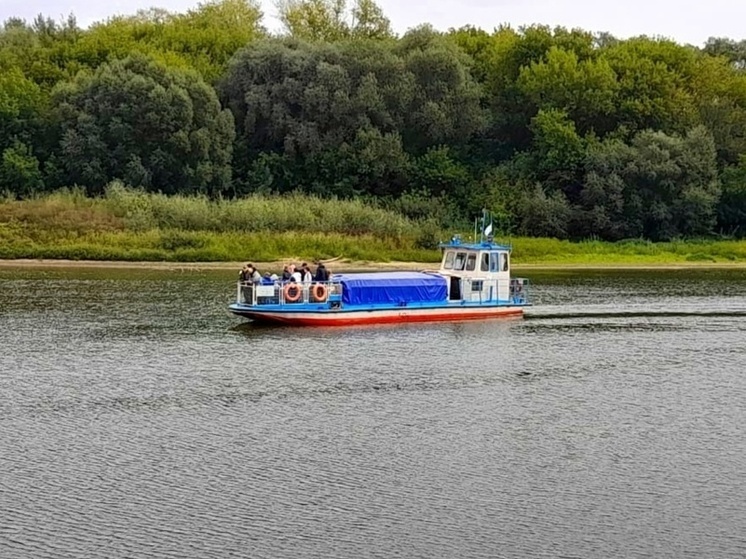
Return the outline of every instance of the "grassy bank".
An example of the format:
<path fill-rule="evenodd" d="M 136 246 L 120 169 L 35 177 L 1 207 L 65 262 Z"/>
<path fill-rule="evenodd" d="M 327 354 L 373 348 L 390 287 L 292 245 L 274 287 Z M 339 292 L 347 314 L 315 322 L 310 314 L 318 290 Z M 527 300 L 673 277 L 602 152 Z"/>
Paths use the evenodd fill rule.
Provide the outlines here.
<path fill-rule="evenodd" d="M 278 197 L 251 197 L 235 201 L 211 201 L 202 197 L 169 197 L 137 192 L 113 185 L 104 197 L 91 199 L 78 192 L 60 192 L 41 198 L 21 202 L 7 201 L 0 203 L 0 258 L 40 258 L 86 260 L 165 261 L 195 262 L 199 261 L 276 260 L 287 258 L 307 259 L 343 257 L 359 260 L 434 260 L 437 251 L 422 249 L 426 236 L 433 237 L 432 229 L 396 214 L 358 201 L 325 200 L 300 194 Z"/>
<path fill-rule="evenodd" d="M 398 261 L 431 263 L 439 260 L 439 252 L 431 248 L 433 241 L 448 238 L 448 232 L 433 230 L 432 225 L 409 220 L 395 213 L 356 201 L 325 200 L 299 195 L 280 197 L 252 197 L 236 201 L 210 201 L 204 198 L 170 197 L 137 193 L 114 184 L 103 198 L 90 199 L 78 192 L 61 192 L 29 201 L 0 201 L 0 259 L 46 259 L 190 262 L 280 261 L 286 259 L 310 260 L 340 257 L 352 261 L 385 262 Z M 684 241 L 653 243 L 638 240 L 615 243 L 595 241 L 573 242 L 539 238 L 512 238 L 514 264 L 556 266 L 570 265 L 593 266 L 746 263 L 746 241 Z"/>
<path fill-rule="evenodd" d="M 615 243 L 596 241 L 573 242 L 542 238 L 519 238 L 513 240 L 513 262 L 519 264 L 550 266 L 569 265 L 592 266 L 634 265 L 645 266 L 684 264 L 694 265 L 721 264 L 746 264 L 746 241 L 719 240 L 693 240 L 656 243 L 639 240 L 624 241 Z"/>

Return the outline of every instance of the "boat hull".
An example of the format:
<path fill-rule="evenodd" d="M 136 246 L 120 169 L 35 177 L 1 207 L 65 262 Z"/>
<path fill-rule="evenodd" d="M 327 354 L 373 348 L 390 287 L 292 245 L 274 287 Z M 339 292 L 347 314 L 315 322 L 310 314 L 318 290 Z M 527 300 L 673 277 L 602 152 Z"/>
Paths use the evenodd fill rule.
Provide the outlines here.
<path fill-rule="evenodd" d="M 230 309 L 234 314 L 260 322 L 299 326 L 338 326 L 425 322 L 448 322 L 478 320 L 498 318 L 520 318 L 523 314 L 523 307 L 507 305 L 498 306 L 468 307 L 461 306 L 408 309 L 386 309 L 303 311 L 281 310 L 260 310 L 255 307 L 231 305 Z"/>

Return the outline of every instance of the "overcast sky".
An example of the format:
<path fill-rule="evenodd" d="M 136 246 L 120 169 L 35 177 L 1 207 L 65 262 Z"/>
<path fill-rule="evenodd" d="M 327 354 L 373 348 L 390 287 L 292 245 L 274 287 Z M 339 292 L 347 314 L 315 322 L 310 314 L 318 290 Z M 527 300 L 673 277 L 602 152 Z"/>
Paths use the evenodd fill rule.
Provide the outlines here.
<path fill-rule="evenodd" d="M 607 31 L 620 38 L 644 34 L 671 38 L 681 43 L 689 43 L 700 46 L 711 36 L 726 37 L 738 40 L 746 39 L 746 1 L 742 0 L 592 0 L 378 0 L 397 33 L 422 23 L 429 23 L 441 30 L 469 24 L 489 30 L 503 23 L 517 27 L 521 25 L 536 23 L 577 27 L 590 31 Z M 56 19 L 73 12 L 82 26 L 117 14 L 131 14 L 142 8 L 161 7 L 173 11 L 183 11 L 197 5 L 198 1 L 188 0 L 0 0 L 0 22 L 13 16 L 31 19 L 40 12 Z M 264 25 L 273 31 L 279 29 L 272 0 L 261 0 L 265 15 Z"/>

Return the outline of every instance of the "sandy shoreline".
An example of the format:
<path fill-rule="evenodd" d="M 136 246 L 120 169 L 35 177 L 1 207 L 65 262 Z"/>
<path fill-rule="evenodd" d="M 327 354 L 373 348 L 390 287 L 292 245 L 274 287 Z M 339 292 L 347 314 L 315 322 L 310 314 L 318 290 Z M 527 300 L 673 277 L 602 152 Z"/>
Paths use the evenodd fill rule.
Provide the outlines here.
<path fill-rule="evenodd" d="M 5 260 L 0 259 L 0 267 L 7 268 L 17 267 L 30 268 L 115 268 L 138 269 L 171 270 L 240 270 L 246 262 L 242 261 L 230 262 L 198 262 L 112 261 L 39 259 L 27 259 Z M 438 264 L 432 263 L 400 262 L 383 262 L 379 263 L 348 261 L 328 262 L 327 267 L 334 272 L 350 271 L 403 270 L 417 270 L 438 268 Z M 276 271 L 281 270 L 287 261 L 264 262 L 254 261 L 253 264 L 261 271 Z M 316 267 L 311 263 L 312 268 Z"/>
<path fill-rule="evenodd" d="M 246 263 L 242 261 L 230 262 L 204 262 L 102 261 L 84 260 L 26 259 L 4 260 L 0 259 L 0 268 L 110 268 L 195 271 L 208 270 L 239 270 Z M 724 263 L 700 262 L 691 263 L 629 264 L 621 263 L 599 264 L 576 264 L 572 263 L 542 264 L 513 264 L 515 270 L 593 270 L 616 269 L 658 269 L 662 270 L 715 268 L 720 269 L 726 268 L 739 269 L 746 268 L 746 262 Z M 333 272 L 404 270 L 430 270 L 437 269 L 439 265 L 435 263 L 409 262 L 372 262 L 340 260 L 328 263 L 327 267 Z M 285 261 L 253 262 L 259 270 L 276 272 L 282 269 Z"/>

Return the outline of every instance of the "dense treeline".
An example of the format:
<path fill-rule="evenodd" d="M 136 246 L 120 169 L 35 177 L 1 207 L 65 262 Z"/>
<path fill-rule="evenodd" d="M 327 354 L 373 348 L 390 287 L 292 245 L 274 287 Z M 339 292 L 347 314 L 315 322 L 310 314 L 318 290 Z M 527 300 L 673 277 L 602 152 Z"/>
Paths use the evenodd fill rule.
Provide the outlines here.
<path fill-rule="evenodd" d="M 225 0 L 203 4 L 184 15 L 152 10 L 79 28 L 72 16 L 62 23 L 39 17 L 32 23 L 10 18 L 0 29 L 0 191 L 21 199 L 75 184 L 95 196 L 116 180 L 145 191 L 227 198 L 301 191 L 324 197 L 358 198 L 443 227 L 466 222 L 483 207 L 491 208 L 503 230 L 526 235 L 615 240 L 640 237 L 655 240 L 718 234 L 742 236 L 746 230 L 746 42 L 712 38 L 702 49 L 644 37 L 620 41 L 609 35 L 538 26 L 489 32 L 469 27 L 440 34 L 425 25 L 397 37 L 374 0 L 282 0 L 278 5 L 286 33 L 272 37 L 262 26 L 262 14 L 253 0 Z"/>

